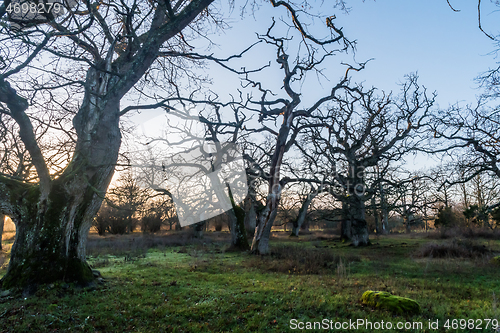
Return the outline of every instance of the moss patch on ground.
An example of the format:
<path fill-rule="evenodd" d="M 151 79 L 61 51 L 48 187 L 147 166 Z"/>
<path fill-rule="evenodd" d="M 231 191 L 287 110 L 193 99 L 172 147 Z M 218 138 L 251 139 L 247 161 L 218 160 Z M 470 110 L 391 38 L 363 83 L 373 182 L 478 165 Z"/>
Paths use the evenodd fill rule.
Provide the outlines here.
<path fill-rule="evenodd" d="M 415 301 L 411 299 L 404 297 L 393 295 L 387 292 L 379 291 L 373 291 L 369 290 L 364 292 L 361 298 L 361 302 L 366 305 L 379 309 L 386 310 L 398 314 L 419 314 L 421 311 L 420 305 Z"/>

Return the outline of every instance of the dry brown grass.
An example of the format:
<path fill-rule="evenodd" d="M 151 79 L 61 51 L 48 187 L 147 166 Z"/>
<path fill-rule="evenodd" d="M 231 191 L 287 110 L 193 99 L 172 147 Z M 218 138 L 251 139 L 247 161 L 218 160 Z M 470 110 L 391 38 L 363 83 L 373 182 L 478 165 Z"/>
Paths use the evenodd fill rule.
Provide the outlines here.
<path fill-rule="evenodd" d="M 496 240 L 500 240 L 500 229 L 496 229 L 492 230 L 487 228 L 462 228 L 456 227 L 454 228 L 449 228 L 433 231 L 426 234 L 427 238 L 434 239 L 447 239 L 460 237 L 472 239 L 479 238 Z"/>
<path fill-rule="evenodd" d="M 265 271 L 293 274 L 308 274 L 343 273 L 345 276 L 345 267 L 348 263 L 361 260 L 360 256 L 354 255 L 340 256 L 334 253 L 332 249 L 327 247 L 319 249 L 293 245 L 287 245 L 282 244 L 272 247 L 272 253 L 267 256 L 253 257 L 245 261 L 246 267 L 253 267 Z"/>
<path fill-rule="evenodd" d="M 471 258 L 471 259 L 488 257 L 492 255 L 492 251 L 485 245 L 471 239 L 467 239 L 453 238 L 452 240 L 441 243 L 430 242 L 423 245 L 414 253 L 414 256 L 418 258 L 428 257 L 435 258 Z"/>
<path fill-rule="evenodd" d="M 225 240 L 228 236 L 215 233 L 206 233 L 204 237 L 200 239 L 194 238 L 189 230 L 184 231 L 167 233 L 158 235 L 135 233 L 128 235 L 116 235 L 103 237 L 95 235 L 91 235 L 88 240 L 87 247 L 87 255 L 91 256 L 106 255 L 126 255 L 139 256 L 143 255 L 151 248 L 156 248 L 163 249 L 168 247 L 203 244 L 208 244 Z"/>

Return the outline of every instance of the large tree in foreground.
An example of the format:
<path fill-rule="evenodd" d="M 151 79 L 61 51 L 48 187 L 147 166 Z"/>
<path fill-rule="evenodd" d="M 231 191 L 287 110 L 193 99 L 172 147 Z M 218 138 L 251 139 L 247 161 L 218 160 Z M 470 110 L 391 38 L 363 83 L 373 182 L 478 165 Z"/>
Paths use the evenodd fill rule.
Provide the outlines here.
<path fill-rule="evenodd" d="M 0 101 L 3 115 L 14 120 L 19 130 L 19 135 L 30 156 L 37 176 L 31 181 L 7 174 L 0 175 L 0 209 L 16 223 L 16 236 L 7 273 L 2 280 L 2 289 L 19 288 L 31 293 L 38 284 L 60 280 L 76 282 L 83 285 L 92 283 L 93 275 L 85 259 L 85 251 L 87 235 L 111 179 L 118 156 L 121 140 L 119 121 L 121 114 L 120 101 L 152 66 L 158 59 L 159 52 L 186 45 L 181 31 L 194 21 L 214 0 L 172 1 L 115 1 L 96 3 L 85 1 L 67 10 L 64 16 L 54 17 L 49 14 L 43 17 L 43 26 L 22 20 L 16 23 L 24 29 L 10 29 L 5 17 L 8 0 L 0 8 L 1 23 L 0 38 L 2 45 L 2 73 L 0 77 Z M 44 135 L 54 130 L 55 124 L 71 117 L 73 128 L 63 128 L 73 145 L 70 161 L 58 172 L 54 174 L 40 144 Z M 57 110 L 61 112 L 47 121 L 41 114 L 42 106 L 44 110 Z M 45 105 L 32 105 L 38 98 L 46 99 Z M 27 80 L 14 89 L 13 82 L 21 82 L 21 76 Z M 37 127 L 46 125 L 44 134 L 36 131 Z M 163 57 L 161 64 L 164 70 L 168 69 L 168 64 Z M 77 103 L 72 99 L 82 96 Z"/>

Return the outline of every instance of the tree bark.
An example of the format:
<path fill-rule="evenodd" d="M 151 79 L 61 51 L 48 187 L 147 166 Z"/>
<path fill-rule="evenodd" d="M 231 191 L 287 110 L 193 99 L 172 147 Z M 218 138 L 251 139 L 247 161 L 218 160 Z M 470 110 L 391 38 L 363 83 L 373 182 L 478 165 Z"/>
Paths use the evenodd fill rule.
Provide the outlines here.
<path fill-rule="evenodd" d="M 247 238 L 246 234 L 245 223 L 245 211 L 239 206 L 235 204 L 229 185 L 227 185 L 228 192 L 229 196 L 233 209 L 227 212 L 228 216 L 230 220 L 231 228 L 231 244 L 229 248 L 230 251 L 246 251 L 250 249 Z"/>
<path fill-rule="evenodd" d="M 254 236 L 257 222 L 257 215 L 254 200 L 249 195 L 246 200 L 246 205 L 245 205 L 247 209 L 245 212 L 245 220 L 244 222 L 247 235 Z"/>
<path fill-rule="evenodd" d="M 73 159 L 60 177 L 51 181 L 49 193 L 45 196 L 41 193 L 40 186 L 20 182 L 7 184 L 10 191 L 4 191 L 4 195 L 8 193 L 15 199 L 11 209 L 11 218 L 16 225 L 16 237 L 12 248 L 10 263 L 6 274 L 2 279 L 2 289 L 19 288 L 29 293 L 33 292 L 38 284 L 49 283 L 57 281 L 75 282 L 80 285 L 85 286 L 92 283 L 93 277 L 90 267 L 86 262 L 86 240 L 92 221 L 102 202 L 102 196 L 106 191 L 112 177 L 121 141 L 119 126 L 119 106 L 117 102 L 98 110 L 88 104 L 88 111 L 100 119 L 99 126 L 94 127 L 88 142 L 78 143 Z M 80 128 L 79 124 L 75 123 L 76 129 Z"/>
<path fill-rule="evenodd" d="M 315 192 L 307 195 L 306 199 L 303 202 L 300 209 L 299 208 L 299 213 L 297 219 L 293 222 L 293 226 L 291 235 L 290 236 L 294 237 L 298 237 L 299 233 L 300 230 L 304 222 L 307 215 L 308 208 L 310 205 L 313 199 L 317 196 L 317 192 Z"/>
<path fill-rule="evenodd" d="M 269 253 L 269 241 L 271 230 L 277 214 L 279 201 L 279 193 L 272 193 L 268 195 L 266 202 L 266 206 L 260 216 L 259 223 L 256 230 L 252 244 L 251 251 L 256 254 L 261 254 L 261 255 Z"/>
<path fill-rule="evenodd" d="M 203 222 L 199 222 L 193 225 L 193 234 L 194 238 L 198 238 L 199 239 L 203 238 L 204 233 L 204 229 L 206 222 L 207 221 L 201 221 Z"/>
<path fill-rule="evenodd" d="M 2 241 L 4 226 L 5 215 L 0 213 L 0 250 L 4 249 L 2 247 Z"/>
<path fill-rule="evenodd" d="M 382 182 L 380 182 L 380 197 L 382 212 L 382 232 L 383 234 L 387 234 L 389 232 L 388 227 L 388 212 L 387 203 L 386 201 L 385 194 Z"/>
<path fill-rule="evenodd" d="M 103 57 L 97 56 L 93 65 L 89 67 L 85 81 L 85 94 L 79 110 L 73 119 L 77 140 L 72 160 L 58 178 L 52 179 L 36 139 L 31 122 L 25 112 L 29 105 L 27 100 L 19 96 L 5 80 L 0 81 L 0 99 L 7 106 L 20 129 L 20 136 L 30 154 L 40 180 L 38 184 L 28 183 L 0 176 L 0 209 L 16 223 L 16 236 L 8 269 L 1 281 L 3 289 L 20 289 L 29 294 L 33 293 L 37 285 L 59 281 L 72 282 L 85 286 L 93 283 L 94 278 L 86 259 L 86 240 L 93 219 L 101 205 L 103 197 L 112 178 L 121 142 L 119 123 L 121 98 L 136 84 L 157 58 L 159 49 L 166 41 L 180 32 L 214 0 L 193 0 L 167 21 L 163 6 L 158 6 L 153 16 L 151 30 L 142 34 L 143 39 L 135 52 L 114 58 L 116 54 L 111 47 Z"/>
<path fill-rule="evenodd" d="M 371 199 L 372 207 L 372 208 L 374 219 L 376 234 L 378 235 L 380 234 L 379 221 L 378 212 L 376 208 L 375 195 L 373 195 Z"/>
<path fill-rule="evenodd" d="M 369 239 L 368 226 L 366 222 L 365 213 L 364 182 L 364 172 L 363 168 L 355 163 L 351 163 L 349 169 L 349 178 L 347 184 L 348 191 L 347 192 L 347 197 L 344 199 L 347 205 L 344 207 L 344 212 L 347 216 L 346 222 L 346 234 L 342 233 L 342 237 L 348 237 L 348 229 L 350 232 L 350 240 L 354 246 L 362 246 L 370 244 Z M 355 158 L 351 158 L 351 161 L 355 161 Z"/>
<path fill-rule="evenodd" d="M 365 204 L 363 200 L 357 195 L 350 195 L 348 198 L 348 220 L 350 225 L 351 235 L 351 243 L 355 246 L 361 246 L 369 244 L 369 236 L 368 229 L 365 217 Z"/>
<path fill-rule="evenodd" d="M 351 229 L 351 222 L 349 216 L 349 208 L 348 204 L 346 200 L 342 201 L 342 206 L 341 233 L 341 240 L 343 241 L 347 241 L 351 240 L 352 236 Z"/>
<path fill-rule="evenodd" d="M 410 210 L 408 209 L 406 204 L 404 202 L 403 207 L 403 223 L 405 227 L 405 231 L 407 234 L 411 233 L 410 218 Z"/>
<path fill-rule="evenodd" d="M 289 105 L 284 113 L 284 118 L 278 136 L 275 149 L 272 157 L 269 175 L 270 175 L 268 193 L 266 200 L 266 205 L 259 217 L 259 222 L 252 242 L 251 251 L 256 254 L 269 254 L 269 240 L 272 227 L 276 218 L 283 185 L 280 179 L 280 170 L 284 154 L 287 148 L 287 140 L 290 130 L 293 117 L 293 109 L 300 101 L 297 95 L 294 94 L 294 102 Z"/>

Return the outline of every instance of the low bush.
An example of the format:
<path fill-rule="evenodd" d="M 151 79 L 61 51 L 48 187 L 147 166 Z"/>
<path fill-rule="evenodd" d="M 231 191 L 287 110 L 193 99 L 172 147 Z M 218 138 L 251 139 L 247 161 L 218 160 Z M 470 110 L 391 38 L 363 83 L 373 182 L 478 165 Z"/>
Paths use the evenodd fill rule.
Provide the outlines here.
<path fill-rule="evenodd" d="M 334 254 L 330 248 L 324 248 L 318 249 L 292 245 L 279 245 L 272 248 L 271 254 L 267 256 L 254 257 L 244 263 L 249 267 L 254 267 L 266 271 L 293 274 L 315 274 L 332 273 L 336 272 L 337 268 L 340 263 L 343 265 L 350 262 L 361 260 L 359 256 L 351 255 L 344 257 Z"/>
<path fill-rule="evenodd" d="M 155 233 L 160 231 L 164 221 L 163 220 L 161 214 L 162 213 L 152 212 L 151 212 L 143 217 L 142 216 L 141 223 L 141 228 L 143 232 L 150 233 Z"/>
<path fill-rule="evenodd" d="M 125 255 L 132 254 L 140 256 L 147 252 L 151 248 L 161 248 L 178 246 L 182 246 L 190 244 L 206 243 L 210 243 L 210 239 L 200 240 L 200 241 L 193 239 L 191 235 L 187 232 L 178 232 L 174 234 L 156 236 L 154 235 L 128 236 L 101 238 L 89 238 L 87 244 L 87 256 L 110 255 Z"/>
<path fill-rule="evenodd" d="M 482 245 L 477 242 L 470 239 L 463 239 L 455 238 L 451 240 L 441 243 L 435 243 L 433 242 L 422 245 L 415 254 L 416 257 L 448 258 L 473 258 L 484 257 L 491 254 L 491 250 L 484 245 Z"/>
<path fill-rule="evenodd" d="M 500 229 L 478 228 L 452 227 L 454 228 L 444 228 L 440 230 L 428 233 L 426 238 L 435 239 L 441 239 L 458 238 L 462 237 L 471 239 L 476 238 L 491 239 L 500 240 Z"/>

